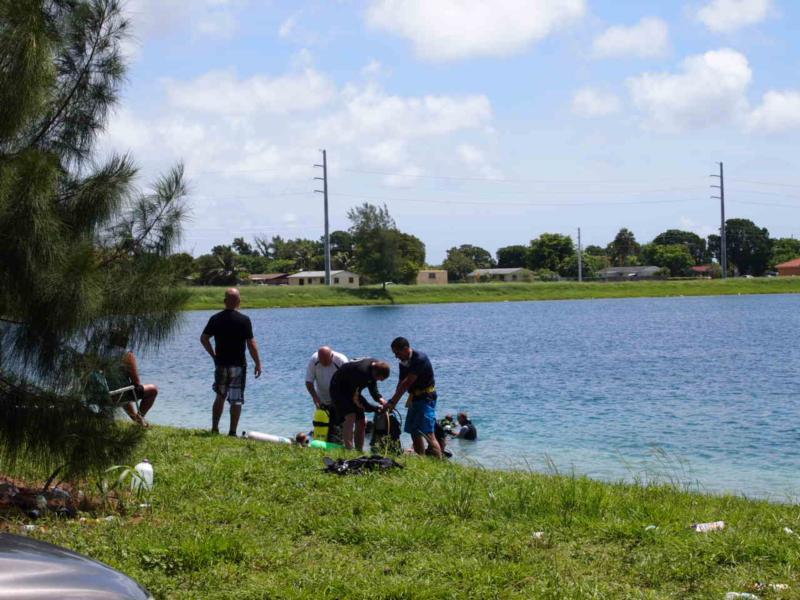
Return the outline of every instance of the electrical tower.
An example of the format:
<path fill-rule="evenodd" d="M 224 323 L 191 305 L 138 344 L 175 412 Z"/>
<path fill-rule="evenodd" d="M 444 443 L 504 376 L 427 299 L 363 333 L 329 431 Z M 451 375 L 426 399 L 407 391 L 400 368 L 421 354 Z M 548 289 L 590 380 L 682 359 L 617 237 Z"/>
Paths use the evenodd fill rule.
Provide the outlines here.
<path fill-rule="evenodd" d="M 331 286 L 331 263 L 329 225 L 328 190 L 327 159 L 326 154 L 326 149 L 321 150 L 323 159 L 322 164 L 315 164 L 314 167 L 323 168 L 323 177 L 316 177 L 313 179 L 323 181 L 323 190 L 315 190 L 315 192 L 323 194 L 324 198 L 324 257 L 325 279 L 325 285 Z"/>
<path fill-rule="evenodd" d="M 720 229 L 720 264 L 722 272 L 720 276 L 724 279 L 728 277 L 727 258 L 726 227 L 725 218 L 725 204 L 724 181 L 724 170 L 723 163 L 719 162 L 719 174 L 713 174 L 710 176 L 719 179 L 719 185 L 710 186 L 720 190 L 719 196 L 712 196 L 712 199 L 720 199 L 721 222 Z"/>

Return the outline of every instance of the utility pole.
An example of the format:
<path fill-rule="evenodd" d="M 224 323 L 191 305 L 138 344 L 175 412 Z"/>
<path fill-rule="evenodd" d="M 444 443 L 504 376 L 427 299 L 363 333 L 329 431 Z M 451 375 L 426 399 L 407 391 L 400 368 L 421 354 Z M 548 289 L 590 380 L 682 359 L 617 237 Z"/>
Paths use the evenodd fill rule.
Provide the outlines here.
<path fill-rule="evenodd" d="M 323 190 L 315 190 L 315 192 L 323 194 L 324 198 L 324 256 L 325 278 L 325 285 L 331 286 L 331 263 L 330 246 L 329 223 L 328 196 L 327 158 L 325 148 L 321 150 L 323 159 L 322 164 L 315 164 L 314 167 L 323 168 L 323 177 L 316 177 L 313 179 L 323 181 Z"/>
<path fill-rule="evenodd" d="M 579 227 L 577 230 L 578 238 L 577 236 L 578 246 L 578 281 L 582 283 L 582 255 L 581 234 L 581 230 Z"/>
<path fill-rule="evenodd" d="M 712 199 L 720 199 L 721 222 L 720 231 L 720 264 L 722 272 L 721 277 L 727 279 L 727 251 L 726 234 L 725 211 L 724 176 L 724 170 L 723 163 L 719 162 L 719 174 L 713 174 L 710 176 L 719 179 L 719 185 L 714 185 L 710 186 L 720 190 L 720 196 L 712 196 Z"/>

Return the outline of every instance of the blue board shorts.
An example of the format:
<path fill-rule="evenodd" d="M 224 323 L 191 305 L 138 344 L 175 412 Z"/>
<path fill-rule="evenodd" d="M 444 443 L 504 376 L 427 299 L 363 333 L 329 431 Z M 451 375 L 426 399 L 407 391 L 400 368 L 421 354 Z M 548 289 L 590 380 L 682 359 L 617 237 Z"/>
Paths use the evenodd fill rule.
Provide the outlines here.
<path fill-rule="evenodd" d="M 418 435 L 425 435 L 433 433 L 435 428 L 436 422 L 435 408 L 436 400 L 428 398 L 418 398 L 413 401 L 411 406 L 408 410 L 403 430 L 413 436 Z"/>
<path fill-rule="evenodd" d="M 242 405 L 244 402 L 244 392 L 246 381 L 246 367 L 232 366 L 224 366 L 218 365 L 215 369 L 215 376 L 212 388 L 215 392 L 225 397 L 230 404 L 235 405 Z"/>

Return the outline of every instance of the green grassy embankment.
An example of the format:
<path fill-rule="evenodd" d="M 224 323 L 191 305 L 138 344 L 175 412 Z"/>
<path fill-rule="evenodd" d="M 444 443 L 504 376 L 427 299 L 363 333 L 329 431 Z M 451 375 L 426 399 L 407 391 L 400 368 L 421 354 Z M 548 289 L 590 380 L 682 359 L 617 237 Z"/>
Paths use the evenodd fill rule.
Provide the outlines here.
<path fill-rule="evenodd" d="M 483 598 L 649 598 L 723 598 L 726 591 L 751 591 L 756 582 L 789 584 L 789 591 L 757 593 L 762 598 L 797 598 L 800 588 L 800 537 L 783 531 L 785 527 L 800 531 L 798 506 L 691 493 L 669 484 L 632 485 L 602 483 L 579 477 L 484 470 L 413 457 L 400 457 L 406 469 L 344 478 L 321 472 L 323 452 L 209 435 L 203 432 L 155 427 L 138 455 L 152 460 L 157 478 L 147 508 L 138 508 L 141 500 L 129 499 L 130 511 L 107 522 L 102 512 L 83 522 L 45 518 L 31 535 L 95 557 L 138 579 L 158 598 L 314 598 L 318 599 Z M 725 530 L 702 534 L 690 530 L 690 523 L 725 520 Z"/>
<path fill-rule="evenodd" d="M 242 286 L 241 291 L 243 308 L 411 304 L 451 303 L 616 298 L 791 293 L 800 293 L 800 277 L 794 278 L 762 278 L 754 279 L 647 281 L 612 283 L 587 282 L 583 283 L 571 282 L 460 284 L 442 286 L 392 285 L 385 290 L 371 286 L 352 290 L 310 286 Z M 219 308 L 222 300 L 223 287 L 190 287 L 191 297 L 186 309 L 194 310 Z"/>

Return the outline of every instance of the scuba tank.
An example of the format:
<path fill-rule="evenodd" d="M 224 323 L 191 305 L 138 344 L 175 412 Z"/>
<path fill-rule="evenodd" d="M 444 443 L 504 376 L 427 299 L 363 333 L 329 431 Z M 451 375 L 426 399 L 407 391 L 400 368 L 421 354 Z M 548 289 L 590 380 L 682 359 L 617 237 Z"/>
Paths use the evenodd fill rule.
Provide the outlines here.
<path fill-rule="evenodd" d="M 328 441 L 328 439 L 330 428 L 330 411 L 323 408 L 316 408 L 313 418 L 313 439 L 321 441 Z"/>

